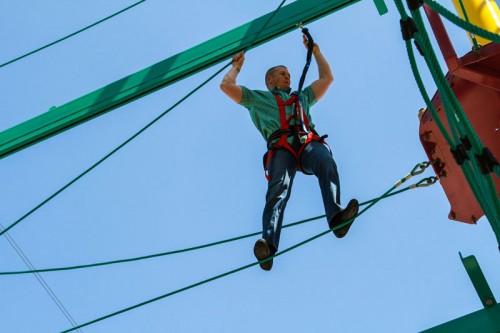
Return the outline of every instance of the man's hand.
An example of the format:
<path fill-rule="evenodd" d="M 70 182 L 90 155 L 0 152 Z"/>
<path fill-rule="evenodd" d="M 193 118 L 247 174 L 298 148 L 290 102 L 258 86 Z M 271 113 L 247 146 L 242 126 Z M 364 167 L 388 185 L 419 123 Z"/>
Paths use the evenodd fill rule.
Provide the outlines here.
<path fill-rule="evenodd" d="M 318 44 L 314 43 L 312 52 L 318 66 L 318 70 L 319 78 L 311 84 L 311 88 L 313 89 L 316 99 L 320 100 L 324 95 L 334 79 L 331 70 L 327 61 L 321 52 Z M 307 50 L 309 49 L 307 36 L 303 35 L 303 43 Z"/>
<path fill-rule="evenodd" d="M 236 84 L 236 78 L 242 67 L 245 60 L 244 52 L 237 53 L 232 59 L 232 67 L 229 71 L 224 77 L 220 85 L 221 90 L 229 97 L 234 101 L 238 103 L 242 100 L 242 87 Z"/>
<path fill-rule="evenodd" d="M 238 70 L 242 70 L 241 69 L 245 60 L 245 57 L 244 52 L 241 52 L 239 53 L 233 57 L 232 62 L 232 66 L 238 69 Z"/>
<path fill-rule="evenodd" d="M 304 34 L 303 37 L 303 43 L 306 49 L 308 50 L 309 48 L 308 42 L 309 42 L 306 36 Z M 320 51 L 319 47 L 317 43 L 314 43 L 313 46 L 313 52 Z"/>

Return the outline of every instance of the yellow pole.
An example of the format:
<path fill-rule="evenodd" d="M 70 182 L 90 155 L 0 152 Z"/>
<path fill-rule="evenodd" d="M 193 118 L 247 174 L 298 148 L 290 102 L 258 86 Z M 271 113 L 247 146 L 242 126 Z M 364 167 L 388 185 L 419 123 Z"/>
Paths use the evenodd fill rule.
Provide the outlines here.
<path fill-rule="evenodd" d="M 494 33 L 500 34 L 500 11 L 495 0 L 452 0 L 456 10 L 460 17 L 464 19 L 468 18 L 469 22 L 482 28 Z M 491 43 L 491 41 L 481 37 L 468 33 L 469 38 L 473 43 L 474 37 L 480 45 L 485 45 Z M 461 1 L 465 10 L 465 14 L 462 8 Z"/>

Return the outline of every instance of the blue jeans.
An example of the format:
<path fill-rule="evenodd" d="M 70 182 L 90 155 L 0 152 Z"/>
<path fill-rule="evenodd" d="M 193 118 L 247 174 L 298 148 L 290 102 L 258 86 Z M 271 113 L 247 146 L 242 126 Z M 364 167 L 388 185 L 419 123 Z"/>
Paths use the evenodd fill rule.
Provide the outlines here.
<path fill-rule="evenodd" d="M 297 165 L 295 157 L 286 149 L 278 149 L 270 160 L 268 167 L 268 174 L 270 177 L 266 198 L 266 203 L 263 214 L 263 238 L 277 250 L 278 248 L 284 213 L 287 202 L 290 196 L 294 178 L 297 171 Z M 301 155 L 300 160 L 302 169 L 305 173 L 314 174 L 318 179 L 324 205 L 325 211 L 328 221 L 337 213 L 342 209 L 340 205 L 340 183 L 336 164 L 330 153 L 329 149 L 323 144 L 317 141 L 313 141 L 306 146 Z"/>

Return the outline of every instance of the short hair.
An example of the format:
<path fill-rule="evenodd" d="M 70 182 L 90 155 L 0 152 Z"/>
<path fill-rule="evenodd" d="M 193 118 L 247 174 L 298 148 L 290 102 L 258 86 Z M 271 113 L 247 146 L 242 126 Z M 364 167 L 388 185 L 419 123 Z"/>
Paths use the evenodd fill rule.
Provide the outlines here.
<path fill-rule="evenodd" d="M 282 67 L 286 69 L 287 69 L 287 67 L 283 65 L 278 65 L 270 68 L 266 71 L 265 78 L 265 83 L 267 88 L 269 89 L 268 83 L 267 80 L 268 76 L 272 75 L 274 72 L 278 67 Z"/>

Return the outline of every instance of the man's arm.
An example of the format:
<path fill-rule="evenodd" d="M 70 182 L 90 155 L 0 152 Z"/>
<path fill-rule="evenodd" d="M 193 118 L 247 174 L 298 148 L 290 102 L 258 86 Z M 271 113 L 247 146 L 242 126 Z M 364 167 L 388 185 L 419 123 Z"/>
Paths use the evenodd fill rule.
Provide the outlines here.
<path fill-rule="evenodd" d="M 226 74 L 223 79 L 220 85 L 221 90 L 229 97 L 237 103 L 240 103 L 242 99 L 242 87 L 236 84 L 236 78 L 240 71 L 243 65 L 245 59 L 243 51 L 235 56 L 233 58 L 232 68 Z"/>
<path fill-rule="evenodd" d="M 316 98 L 316 100 L 320 100 L 324 95 L 333 81 L 334 78 L 329 65 L 326 59 L 320 50 L 319 46 L 315 42 L 313 50 L 313 54 L 317 64 L 318 68 L 319 78 L 310 85 L 313 90 Z M 304 35 L 304 44 L 307 49 L 307 40 Z"/>

